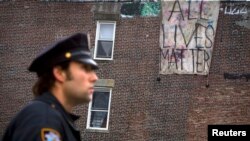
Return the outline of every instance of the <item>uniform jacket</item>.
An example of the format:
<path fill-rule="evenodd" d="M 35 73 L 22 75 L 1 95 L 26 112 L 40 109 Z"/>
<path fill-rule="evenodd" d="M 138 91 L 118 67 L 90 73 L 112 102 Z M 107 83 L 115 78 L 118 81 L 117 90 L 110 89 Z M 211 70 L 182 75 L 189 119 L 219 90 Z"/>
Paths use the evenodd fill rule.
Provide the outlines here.
<path fill-rule="evenodd" d="M 19 112 L 16 116 L 10 123 L 6 130 L 4 135 L 2 141 L 80 141 L 81 139 L 79 130 L 75 127 L 74 122 L 76 120 L 80 117 L 66 112 L 62 106 L 56 98 L 51 94 L 52 93 L 47 92 L 36 98 Z"/>

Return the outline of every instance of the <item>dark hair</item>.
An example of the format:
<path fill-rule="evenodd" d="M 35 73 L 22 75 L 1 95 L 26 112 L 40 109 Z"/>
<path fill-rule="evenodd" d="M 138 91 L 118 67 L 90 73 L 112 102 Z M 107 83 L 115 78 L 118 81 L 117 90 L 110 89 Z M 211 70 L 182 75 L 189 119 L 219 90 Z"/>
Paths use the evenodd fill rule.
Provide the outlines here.
<path fill-rule="evenodd" d="M 55 78 L 53 74 L 53 66 L 52 68 L 46 71 L 47 72 L 39 73 L 38 75 L 38 79 L 36 83 L 34 85 L 32 89 L 33 93 L 35 97 L 43 94 L 43 93 L 48 91 L 54 86 Z M 59 64 L 58 64 L 54 66 L 59 66 L 63 69 L 61 70 L 65 70 L 67 71 L 69 67 L 69 63 L 70 63 L 68 60 L 67 62 L 63 62 Z"/>

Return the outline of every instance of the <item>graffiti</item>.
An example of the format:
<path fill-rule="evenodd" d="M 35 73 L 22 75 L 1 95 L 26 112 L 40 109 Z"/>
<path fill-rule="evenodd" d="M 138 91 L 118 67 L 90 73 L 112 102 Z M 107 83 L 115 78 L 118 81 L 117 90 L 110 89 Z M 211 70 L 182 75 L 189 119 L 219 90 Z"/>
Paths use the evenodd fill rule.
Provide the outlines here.
<path fill-rule="evenodd" d="M 239 21 L 235 21 L 235 24 L 239 26 L 246 27 L 244 28 L 250 29 L 250 16 L 249 18 L 248 14 L 245 14 L 240 17 L 243 18 Z"/>
<path fill-rule="evenodd" d="M 173 71 L 171 72 L 170 70 L 178 70 L 181 72 L 189 74 L 198 74 L 202 73 L 211 66 L 209 66 L 211 53 L 201 49 L 167 49 L 161 51 L 162 55 L 161 53 L 162 56 L 166 61 L 167 66 L 165 65 L 167 67 L 161 66 L 161 69 L 165 69 L 170 71 L 168 72 L 171 73 L 178 73 L 177 71 Z M 186 56 L 187 55 L 192 57 L 187 61 L 189 61 L 188 63 L 185 61 L 184 52 Z M 189 71 L 185 71 L 186 68 L 187 70 L 187 63 L 189 66 Z M 180 52 L 180 54 L 178 57 L 178 52 Z M 184 67 L 185 64 L 185 69 Z"/>
<path fill-rule="evenodd" d="M 250 78 L 250 73 L 224 73 L 224 79 L 231 79 L 235 80 L 236 79 L 240 79 L 245 78 L 247 82 Z"/>
<path fill-rule="evenodd" d="M 219 11 L 219 2 L 197 1 L 179 1 L 177 0 L 175 1 L 162 2 L 162 23 L 160 37 L 161 52 L 161 56 L 160 73 L 163 74 L 199 74 L 204 75 L 208 74 L 211 60 L 215 34 L 216 30 L 217 22 Z"/>
<path fill-rule="evenodd" d="M 190 60 L 191 60 L 192 69 L 192 73 L 195 73 L 195 71 L 199 73 L 201 73 L 207 68 L 205 67 L 209 67 L 210 53 L 205 50 L 203 50 L 198 48 L 196 49 L 170 49 L 162 50 L 161 53 L 162 57 L 166 60 L 168 61 L 167 69 L 169 69 L 173 68 L 177 70 L 182 70 L 183 72 L 184 68 L 183 65 L 185 56 L 184 55 L 184 51 L 185 53 L 185 54 L 191 56 Z"/>
<path fill-rule="evenodd" d="M 158 15 L 160 12 L 160 4 L 159 2 L 155 3 L 157 2 L 148 2 L 144 3 L 144 4 L 141 11 L 141 16 L 158 16 Z"/>
<path fill-rule="evenodd" d="M 133 3 L 129 2 L 131 3 L 126 3 L 122 4 L 121 9 L 121 17 L 125 18 L 128 17 L 126 18 L 131 18 L 135 16 L 141 16 L 145 17 L 145 16 L 147 17 L 158 16 L 160 12 L 160 2 L 131 2 Z"/>
<path fill-rule="evenodd" d="M 234 15 L 238 15 L 247 14 L 248 12 L 247 5 L 245 4 L 235 4 L 231 3 L 230 5 L 225 7 L 224 14 Z"/>
<path fill-rule="evenodd" d="M 237 21 L 235 22 L 237 26 L 238 25 L 244 27 L 248 29 L 250 29 L 250 20 L 243 20 L 241 21 Z"/>

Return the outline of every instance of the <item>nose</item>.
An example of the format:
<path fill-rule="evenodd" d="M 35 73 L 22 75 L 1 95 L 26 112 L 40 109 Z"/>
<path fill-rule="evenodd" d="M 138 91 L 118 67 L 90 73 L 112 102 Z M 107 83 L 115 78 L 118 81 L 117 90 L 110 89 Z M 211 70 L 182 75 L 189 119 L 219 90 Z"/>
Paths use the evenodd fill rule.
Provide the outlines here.
<path fill-rule="evenodd" d="M 92 76 L 92 81 L 95 82 L 99 79 L 95 71 L 94 73 L 93 71 Z"/>

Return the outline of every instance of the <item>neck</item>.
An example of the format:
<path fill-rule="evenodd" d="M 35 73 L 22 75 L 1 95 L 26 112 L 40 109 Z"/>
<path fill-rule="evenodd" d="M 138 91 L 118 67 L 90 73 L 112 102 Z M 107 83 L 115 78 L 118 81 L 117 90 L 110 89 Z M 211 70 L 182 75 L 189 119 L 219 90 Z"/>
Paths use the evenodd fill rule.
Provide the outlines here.
<path fill-rule="evenodd" d="M 51 92 L 53 95 L 59 102 L 68 113 L 71 113 L 74 105 L 69 102 L 65 96 L 61 88 L 58 87 L 60 86 L 56 86 L 52 88 L 51 91 Z"/>

